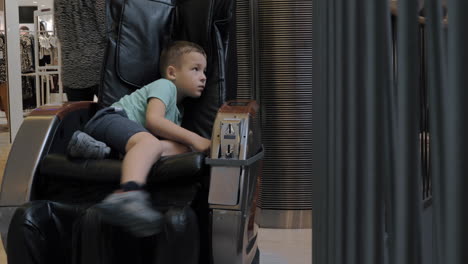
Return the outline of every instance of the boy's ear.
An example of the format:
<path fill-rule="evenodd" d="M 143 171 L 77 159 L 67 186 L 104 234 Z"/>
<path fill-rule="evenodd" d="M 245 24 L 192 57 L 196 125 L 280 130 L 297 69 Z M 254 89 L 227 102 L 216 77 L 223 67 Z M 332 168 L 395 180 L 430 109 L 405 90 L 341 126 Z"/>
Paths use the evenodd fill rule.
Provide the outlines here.
<path fill-rule="evenodd" d="M 166 73 L 167 79 L 171 80 L 175 80 L 176 78 L 176 70 L 174 66 L 168 66 L 166 70 Z"/>

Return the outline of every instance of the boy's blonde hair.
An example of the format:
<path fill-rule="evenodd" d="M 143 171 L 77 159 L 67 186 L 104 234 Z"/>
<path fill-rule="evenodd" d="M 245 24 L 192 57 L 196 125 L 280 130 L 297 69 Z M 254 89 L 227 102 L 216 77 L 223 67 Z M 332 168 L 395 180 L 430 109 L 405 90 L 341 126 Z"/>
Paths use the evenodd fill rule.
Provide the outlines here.
<path fill-rule="evenodd" d="M 197 44 L 191 42 L 185 41 L 174 41 L 165 47 L 161 53 L 160 60 L 160 72 L 162 77 L 166 78 L 166 71 L 168 67 L 172 65 L 175 66 L 179 66 L 181 56 L 188 53 L 193 52 L 197 52 L 201 54 L 206 58 L 207 56 L 205 52 L 202 47 Z"/>

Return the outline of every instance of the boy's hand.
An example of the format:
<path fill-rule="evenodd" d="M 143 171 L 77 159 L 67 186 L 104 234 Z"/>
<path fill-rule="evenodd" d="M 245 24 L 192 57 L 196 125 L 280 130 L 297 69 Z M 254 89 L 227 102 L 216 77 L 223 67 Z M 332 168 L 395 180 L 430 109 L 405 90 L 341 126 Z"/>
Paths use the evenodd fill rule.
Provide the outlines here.
<path fill-rule="evenodd" d="M 193 141 L 192 146 L 191 146 L 194 151 L 204 152 L 208 152 L 210 148 L 211 144 L 211 140 L 209 140 L 203 137 L 199 136 L 198 137 L 198 138 Z"/>

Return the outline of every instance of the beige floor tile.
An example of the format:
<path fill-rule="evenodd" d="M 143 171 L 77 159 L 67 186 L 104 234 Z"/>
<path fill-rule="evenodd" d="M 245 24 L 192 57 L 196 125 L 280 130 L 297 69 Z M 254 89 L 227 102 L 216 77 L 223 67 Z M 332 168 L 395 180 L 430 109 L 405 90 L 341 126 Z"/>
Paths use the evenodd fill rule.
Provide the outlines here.
<path fill-rule="evenodd" d="M 6 254 L 4 249 L 3 244 L 0 239 L 1 246 L 0 244 L 1 248 L 0 246 L 0 264 L 7 264 L 7 259 Z"/>
<path fill-rule="evenodd" d="M 312 229 L 265 229 L 261 228 L 259 232 L 260 264 L 312 264 Z"/>

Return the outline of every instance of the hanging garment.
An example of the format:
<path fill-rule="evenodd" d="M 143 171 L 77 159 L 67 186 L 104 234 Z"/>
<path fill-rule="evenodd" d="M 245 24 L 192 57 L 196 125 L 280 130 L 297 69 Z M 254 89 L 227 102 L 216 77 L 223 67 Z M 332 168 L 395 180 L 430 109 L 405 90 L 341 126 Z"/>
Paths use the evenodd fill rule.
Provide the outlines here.
<path fill-rule="evenodd" d="M 39 66 L 46 66 L 51 64 L 51 56 L 49 55 L 43 55 L 42 58 L 39 59 Z"/>
<path fill-rule="evenodd" d="M 50 87 L 50 92 L 53 93 L 58 93 L 59 91 L 58 79 L 58 75 L 50 75 L 50 79 L 49 83 Z"/>
<path fill-rule="evenodd" d="M 33 39 L 31 36 L 27 35 L 21 35 L 20 38 L 20 47 L 21 69 L 22 73 L 26 73 L 34 71 L 33 62 Z"/>
<path fill-rule="evenodd" d="M 57 30 L 57 36 L 61 42 L 62 66 L 62 82 L 63 86 L 71 89 L 81 89 L 93 86 L 99 84 L 101 67 L 105 50 L 106 42 L 105 0 L 54 0 L 55 20 Z"/>
<path fill-rule="evenodd" d="M 0 34 L 0 84 L 6 82 L 6 75 L 7 77 L 6 68 L 6 58 L 5 60 L 6 52 L 5 34 Z"/>
<path fill-rule="evenodd" d="M 35 77 L 33 76 L 22 76 L 22 91 L 23 101 L 22 99 L 23 105 L 23 110 L 28 109 L 33 109 L 37 107 L 36 104 Z"/>
<path fill-rule="evenodd" d="M 39 59 L 43 59 L 45 55 L 46 56 L 50 56 L 51 54 L 51 46 L 49 41 L 49 37 L 46 35 L 41 34 L 38 38 L 39 48 Z"/>
<path fill-rule="evenodd" d="M 59 42 L 56 36 L 54 35 L 53 35 L 49 37 L 49 41 L 51 48 L 51 64 L 54 65 L 58 65 L 58 50 Z"/>
<path fill-rule="evenodd" d="M 34 96 L 34 77 L 30 76 L 23 76 L 21 77 L 22 81 L 22 94 L 23 100 L 31 98 Z"/>

